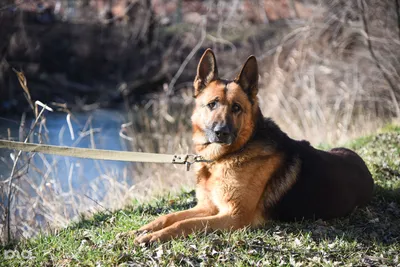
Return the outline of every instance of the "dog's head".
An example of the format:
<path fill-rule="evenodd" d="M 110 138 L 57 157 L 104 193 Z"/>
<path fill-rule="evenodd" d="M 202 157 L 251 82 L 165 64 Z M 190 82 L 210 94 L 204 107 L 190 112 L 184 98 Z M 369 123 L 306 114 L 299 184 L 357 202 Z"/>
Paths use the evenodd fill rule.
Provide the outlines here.
<path fill-rule="evenodd" d="M 197 153 L 210 160 L 215 160 L 226 154 L 236 151 L 245 145 L 251 137 L 254 130 L 259 109 L 257 97 L 258 89 L 258 68 L 256 59 L 253 55 L 249 57 L 237 77 L 233 80 L 223 80 L 218 78 L 218 70 L 214 53 L 209 48 L 203 55 L 198 65 L 196 77 L 194 83 L 195 108 L 191 118 L 193 129 L 193 140 L 195 147 Z"/>

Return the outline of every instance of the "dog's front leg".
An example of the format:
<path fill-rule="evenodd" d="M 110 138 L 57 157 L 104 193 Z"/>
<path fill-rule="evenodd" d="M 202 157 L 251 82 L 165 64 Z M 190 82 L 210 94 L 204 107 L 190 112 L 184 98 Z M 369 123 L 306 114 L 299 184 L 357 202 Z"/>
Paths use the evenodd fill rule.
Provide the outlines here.
<path fill-rule="evenodd" d="M 251 224 L 245 220 L 241 218 L 232 216 L 231 214 L 218 214 L 216 215 L 198 218 L 193 218 L 178 222 L 163 229 L 146 235 L 137 237 L 135 240 L 136 243 L 145 243 L 157 241 L 166 241 L 178 237 L 182 236 L 186 236 L 191 233 L 196 231 L 207 230 L 223 230 L 228 229 L 235 230 L 242 227 Z"/>
<path fill-rule="evenodd" d="M 213 215 L 211 211 L 214 209 L 212 209 L 198 206 L 195 207 L 190 209 L 169 214 L 161 216 L 153 221 L 141 227 L 138 231 L 157 231 L 169 226 L 179 221 L 185 220 L 190 218 L 203 217 L 211 215 Z"/>

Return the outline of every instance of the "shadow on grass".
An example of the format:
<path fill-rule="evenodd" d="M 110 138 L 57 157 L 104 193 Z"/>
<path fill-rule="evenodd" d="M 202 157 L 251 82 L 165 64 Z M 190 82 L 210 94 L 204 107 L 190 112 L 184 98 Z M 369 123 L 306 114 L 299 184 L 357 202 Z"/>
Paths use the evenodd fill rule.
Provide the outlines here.
<path fill-rule="evenodd" d="M 312 239 L 317 242 L 326 240 L 333 241 L 339 238 L 349 241 L 356 241 L 360 244 L 365 245 L 385 245 L 396 244 L 400 242 L 400 189 L 390 190 L 380 186 L 376 186 L 372 201 L 365 207 L 357 209 L 349 216 L 337 219 L 325 221 L 318 220 L 316 221 L 307 220 L 307 221 L 288 223 L 274 222 L 271 224 L 283 226 L 287 233 L 292 233 L 296 235 L 302 233 L 309 233 Z"/>

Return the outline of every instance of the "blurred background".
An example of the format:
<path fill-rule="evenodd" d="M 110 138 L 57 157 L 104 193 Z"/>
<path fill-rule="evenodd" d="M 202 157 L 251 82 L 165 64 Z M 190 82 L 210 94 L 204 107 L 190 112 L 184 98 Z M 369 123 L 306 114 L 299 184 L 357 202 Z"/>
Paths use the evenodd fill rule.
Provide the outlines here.
<path fill-rule="evenodd" d="M 198 61 L 205 49 L 212 48 L 215 52 L 221 77 L 232 80 L 250 54 L 257 56 L 260 72 L 260 103 L 265 116 L 270 116 L 293 138 L 310 140 L 313 145 L 326 146 L 342 144 L 352 138 L 369 134 L 385 124 L 400 119 L 400 13 L 398 0 L 255 0 L 251 1 L 173 0 L 64 0 L 60 1 L 16 0 L 0 0 L 0 138 L 60 145 L 176 154 L 192 152 L 190 118 L 193 103 L 192 86 Z M 127 164 L 23 153 L 19 156 L 12 151 L 0 150 L 0 234 L 2 238 L 28 237 L 47 230 L 66 225 L 83 214 L 113 209 L 132 203 L 132 199 L 145 200 L 157 195 L 193 188 L 194 180 L 191 172 L 186 172 L 184 167 L 159 164 Z M 54 110 L 40 112 L 43 108 L 42 102 Z"/>

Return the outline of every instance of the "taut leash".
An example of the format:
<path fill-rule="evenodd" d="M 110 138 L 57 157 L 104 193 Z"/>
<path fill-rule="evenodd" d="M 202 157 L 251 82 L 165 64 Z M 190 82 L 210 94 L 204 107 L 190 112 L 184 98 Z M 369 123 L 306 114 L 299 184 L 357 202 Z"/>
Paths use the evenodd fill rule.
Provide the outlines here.
<path fill-rule="evenodd" d="M 91 159 L 106 160 L 110 160 L 132 162 L 164 163 L 181 164 L 185 164 L 189 171 L 191 164 L 198 162 L 211 162 L 198 155 L 188 154 L 175 155 L 169 154 L 148 153 L 111 150 L 80 148 L 40 144 L 19 142 L 16 141 L 0 140 L 0 148 L 20 150 L 33 153 L 37 152 L 56 155 Z"/>

